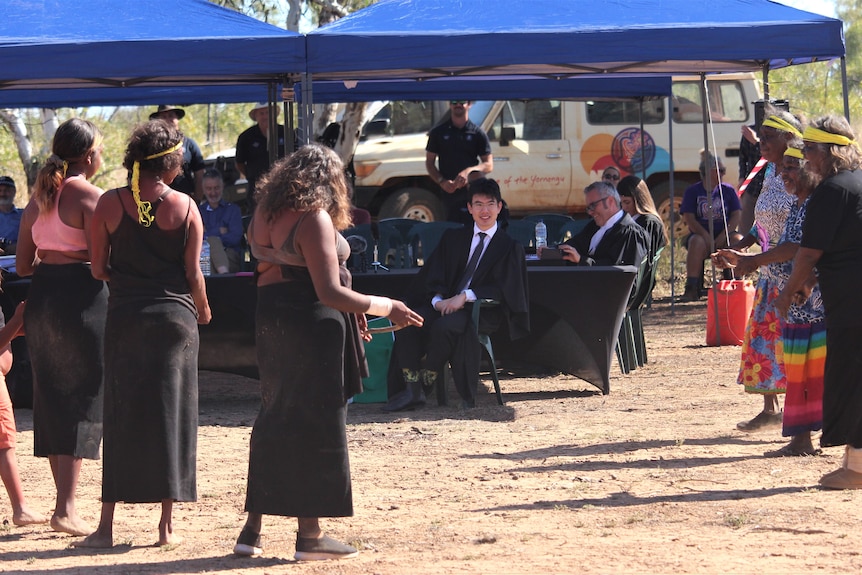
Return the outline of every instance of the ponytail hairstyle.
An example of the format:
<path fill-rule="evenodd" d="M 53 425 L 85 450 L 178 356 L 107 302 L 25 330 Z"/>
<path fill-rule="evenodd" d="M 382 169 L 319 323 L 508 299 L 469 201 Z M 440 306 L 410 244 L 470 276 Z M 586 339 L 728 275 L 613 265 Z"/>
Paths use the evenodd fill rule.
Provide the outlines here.
<path fill-rule="evenodd" d="M 39 213 L 49 213 L 54 207 L 56 194 L 65 178 L 69 165 L 85 160 L 88 154 L 102 144 L 103 137 L 100 131 L 92 122 L 77 118 L 73 118 L 61 124 L 55 134 L 52 144 L 52 154 L 38 174 L 32 197 L 39 209 Z"/>

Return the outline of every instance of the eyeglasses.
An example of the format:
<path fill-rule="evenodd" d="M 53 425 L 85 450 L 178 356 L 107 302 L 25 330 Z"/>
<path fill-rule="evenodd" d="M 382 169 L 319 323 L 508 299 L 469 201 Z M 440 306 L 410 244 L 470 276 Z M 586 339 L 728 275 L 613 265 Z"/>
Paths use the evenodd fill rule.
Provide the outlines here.
<path fill-rule="evenodd" d="M 475 209 L 481 210 L 486 208 L 488 209 L 492 209 L 496 207 L 497 201 L 493 200 L 489 202 L 471 202 L 471 206 Z"/>
<path fill-rule="evenodd" d="M 608 174 L 604 174 L 602 177 L 603 180 L 608 180 L 619 181 L 622 177 L 618 174 L 614 174 L 610 173 Z"/>
<path fill-rule="evenodd" d="M 468 103 L 468 101 L 464 100 L 452 100 L 454 101 L 450 101 L 450 105 L 463 105 Z"/>
<path fill-rule="evenodd" d="M 606 196 L 588 204 L 587 203 L 586 210 L 589 212 L 595 211 L 598 205 L 600 204 L 604 207 L 606 207 L 605 201 L 609 198 Z"/>

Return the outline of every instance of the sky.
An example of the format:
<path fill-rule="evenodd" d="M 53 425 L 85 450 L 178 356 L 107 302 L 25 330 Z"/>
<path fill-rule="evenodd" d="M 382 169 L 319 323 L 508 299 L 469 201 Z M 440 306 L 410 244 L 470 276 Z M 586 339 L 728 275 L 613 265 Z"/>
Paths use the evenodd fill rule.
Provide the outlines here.
<path fill-rule="evenodd" d="M 832 17 L 836 17 L 834 0 L 774 0 L 782 4 L 810 12 Z"/>

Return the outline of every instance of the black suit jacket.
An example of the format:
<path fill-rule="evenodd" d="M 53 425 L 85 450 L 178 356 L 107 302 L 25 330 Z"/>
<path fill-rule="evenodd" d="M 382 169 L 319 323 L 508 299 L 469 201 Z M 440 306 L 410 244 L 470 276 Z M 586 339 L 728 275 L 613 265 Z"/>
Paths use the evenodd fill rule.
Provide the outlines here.
<path fill-rule="evenodd" d="M 580 265 L 599 266 L 628 265 L 639 266 L 643 258 L 649 251 L 650 240 L 645 230 L 634 221 L 627 213 L 604 234 L 593 255 L 589 255 L 589 247 L 591 238 L 598 231 L 599 227 L 592 219 L 581 232 L 566 242 L 576 248 L 581 256 Z"/>
<path fill-rule="evenodd" d="M 515 339 L 526 336 L 529 332 L 529 304 L 524 250 L 522 246 L 498 227 L 479 263 L 472 279 L 470 287 L 479 299 L 489 298 L 500 301 L 504 320 L 507 324 L 510 338 Z M 456 295 L 466 267 L 473 235 L 473 226 L 447 230 L 422 270 L 424 277 L 425 299 L 430 300 L 436 293 L 446 298 Z"/>

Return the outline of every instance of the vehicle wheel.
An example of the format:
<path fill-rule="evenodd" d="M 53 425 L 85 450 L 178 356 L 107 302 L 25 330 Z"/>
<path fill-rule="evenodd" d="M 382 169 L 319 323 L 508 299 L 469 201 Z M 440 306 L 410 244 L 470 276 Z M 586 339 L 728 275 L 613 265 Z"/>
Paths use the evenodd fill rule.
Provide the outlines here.
<path fill-rule="evenodd" d="M 685 189 L 691 184 L 687 181 L 675 180 L 675 186 L 673 213 L 674 223 L 673 238 L 677 240 L 687 237 L 689 233 L 688 227 L 683 220 L 679 212 Z M 670 216 L 671 212 L 670 197 L 670 186 L 669 182 L 662 182 L 654 187 L 652 191 L 653 198 L 658 212 L 664 223 L 670 238 Z"/>
<path fill-rule="evenodd" d="M 409 187 L 394 192 L 385 200 L 379 211 L 378 219 L 395 218 L 405 218 L 428 222 L 433 221 L 445 220 L 445 211 L 442 203 L 436 195 L 428 190 L 416 187 Z"/>

